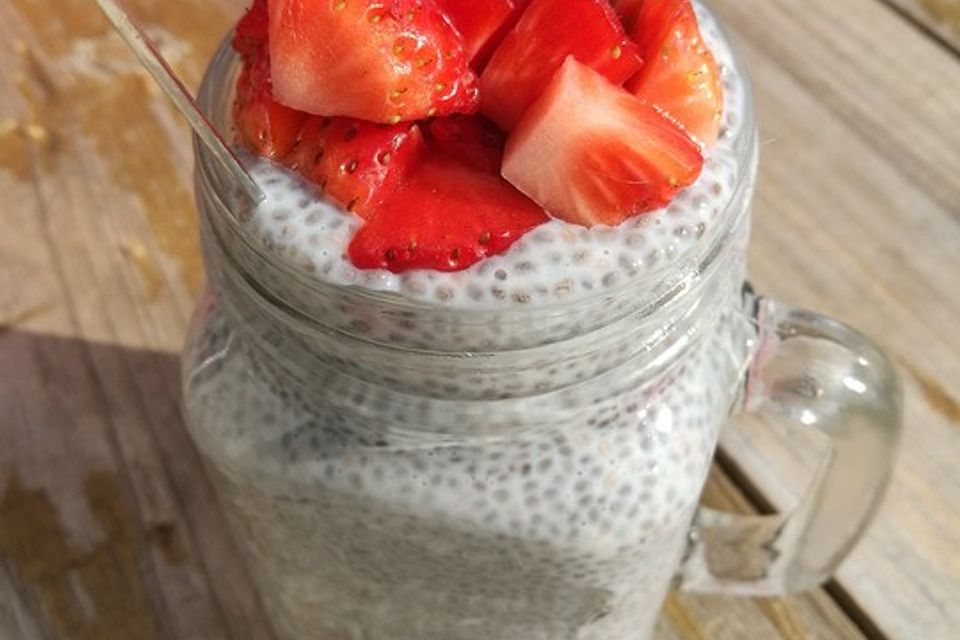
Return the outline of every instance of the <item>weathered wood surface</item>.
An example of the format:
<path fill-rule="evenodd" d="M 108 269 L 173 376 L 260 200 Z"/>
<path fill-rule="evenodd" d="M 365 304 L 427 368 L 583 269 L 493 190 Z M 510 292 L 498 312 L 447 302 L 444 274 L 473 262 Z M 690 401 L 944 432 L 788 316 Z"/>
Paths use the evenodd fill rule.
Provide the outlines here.
<path fill-rule="evenodd" d="M 178 402 L 177 353 L 201 277 L 190 193 L 190 150 L 187 132 L 88 0 L 0 0 L 0 194 L 0 420 L 0 639 L 59 640 L 270 638 L 262 613 L 222 522 L 218 506 L 183 429 Z M 658 639 L 773 638 L 948 638 L 960 624 L 960 479 L 954 462 L 960 453 L 960 342 L 951 334 L 960 310 L 960 61 L 880 1 L 717 0 L 754 74 L 764 144 L 751 269 L 755 283 L 783 298 L 834 314 L 877 339 L 896 355 L 907 380 L 908 432 L 896 481 L 878 525 L 838 576 L 836 587 L 796 597 L 758 601 L 686 595 L 671 597 L 658 628 Z M 191 85 L 243 0 L 152 0 L 127 0 Z M 787 438 L 752 432 L 727 437 L 727 450 L 762 496 L 774 504 L 787 504 L 811 461 Z M 719 473 L 708 490 L 716 504 L 746 507 L 737 489 Z"/>
<path fill-rule="evenodd" d="M 956 0 L 883 0 L 912 20 L 921 28 L 928 30 L 935 37 L 941 40 L 943 44 L 957 52 L 960 52 L 960 2 Z"/>
<path fill-rule="evenodd" d="M 896 478 L 878 522 L 838 575 L 838 584 L 884 634 L 897 638 L 957 638 L 960 619 L 960 425 L 960 339 L 956 336 L 960 309 L 960 91 L 960 59 L 874 0 L 745 2 L 724 0 L 714 3 L 731 26 L 751 70 L 758 99 L 763 143 L 750 270 L 756 286 L 798 305 L 820 310 L 851 324 L 882 344 L 900 366 L 906 389 L 906 430 Z M 811 475 L 815 459 L 798 435 L 753 428 L 747 435 L 732 430 L 725 440 L 726 449 L 773 504 L 787 506 Z"/>

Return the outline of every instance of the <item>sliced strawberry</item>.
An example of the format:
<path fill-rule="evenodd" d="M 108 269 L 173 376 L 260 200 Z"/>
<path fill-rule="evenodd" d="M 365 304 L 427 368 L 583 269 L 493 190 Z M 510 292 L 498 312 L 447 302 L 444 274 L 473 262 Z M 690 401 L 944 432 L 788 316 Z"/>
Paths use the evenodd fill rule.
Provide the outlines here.
<path fill-rule="evenodd" d="M 476 83 L 458 34 L 431 0 L 269 0 L 270 17 L 269 42 L 272 60 L 274 88 L 277 99 L 288 106 L 319 115 L 341 115 L 389 123 L 457 112 L 475 112 L 478 102 Z"/>
<path fill-rule="evenodd" d="M 502 161 L 505 136 L 492 122 L 480 115 L 453 115 L 434 119 L 422 125 L 424 135 L 430 148 L 446 156 L 451 157 L 468 166 L 483 172 L 498 175 Z"/>
<path fill-rule="evenodd" d="M 503 40 L 514 28 L 529 4 L 532 0 L 512 0 L 514 8 L 511 14 L 502 22 L 500 26 L 488 39 L 485 45 L 472 59 L 472 65 L 475 70 L 482 72 L 488 63 L 495 51 Z"/>
<path fill-rule="evenodd" d="M 396 272 L 422 268 L 443 271 L 459 271 L 488 256 L 501 253 L 526 232 L 548 219 L 542 210 L 500 177 L 480 172 L 441 155 L 432 155 L 424 158 L 404 184 L 381 205 L 373 219 L 358 231 L 348 247 L 349 258 L 358 268 L 381 268 Z"/>
<path fill-rule="evenodd" d="M 610 0 L 611 5 L 619 16 L 624 27 L 628 33 L 632 33 L 637 20 L 637 16 L 643 4 L 648 3 L 648 0 Z M 652 0 L 652 4 L 660 4 L 663 0 Z"/>
<path fill-rule="evenodd" d="M 403 123 L 389 125 L 342 117 L 310 116 L 300 132 L 296 147 L 282 162 L 320 187 L 326 195 L 362 217 L 369 218 L 376 208 L 410 170 L 423 150 L 423 139 L 416 123 Z"/>
<path fill-rule="evenodd" d="M 631 216 L 666 205 L 681 188 L 693 182 L 701 171 L 703 162 L 699 147 L 675 124 L 651 107 L 571 57 L 567 60 L 538 100 L 533 104 L 507 141 L 502 173 L 505 178 L 556 217 L 568 222 L 589 226 L 596 224 L 615 225 Z"/>
<path fill-rule="evenodd" d="M 437 0 L 437 4 L 462 37 L 468 57 L 472 60 L 483 50 L 494 35 L 498 33 L 504 23 L 508 21 L 517 9 L 513 0 Z"/>
<path fill-rule="evenodd" d="M 275 160 L 283 157 L 292 149 L 297 139 L 298 133 L 306 118 L 306 114 L 281 105 L 273 99 L 270 80 L 270 64 L 265 48 L 261 48 L 257 56 L 251 48 L 246 55 L 250 56 L 241 71 L 238 80 L 236 97 L 233 110 L 234 122 L 242 142 L 249 148 L 260 155 Z"/>
<path fill-rule="evenodd" d="M 643 64 L 637 48 L 626 36 L 616 15 L 605 0 L 533 0 L 523 13 L 515 27 L 502 41 L 481 75 L 481 110 L 508 132 L 520 119 L 526 109 L 539 95 L 568 55 L 596 70 L 616 84 L 620 84 L 635 73 Z"/>
<path fill-rule="evenodd" d="M 686 130 L 688 134 L 703 145 L 712 145 L 717 139 L 723 107 L 723 96 L 719 68 L 712 54 L 700 35 L 697 19 L 690 0 L 647 0 L 630 9 L 634 12 L 632 33 L 647 61 L 643 69 L 627 83 L 627 88 L 641 99 L 669 117 Z"/>
<path fill-rule="evenodd" d="M 262 48 L 268 43 L 268 13 L 267 0 L 254 0 L 252 5 L 237 24 L 232 41 L 233 48 L 246 60 L 257 56 Z"/>

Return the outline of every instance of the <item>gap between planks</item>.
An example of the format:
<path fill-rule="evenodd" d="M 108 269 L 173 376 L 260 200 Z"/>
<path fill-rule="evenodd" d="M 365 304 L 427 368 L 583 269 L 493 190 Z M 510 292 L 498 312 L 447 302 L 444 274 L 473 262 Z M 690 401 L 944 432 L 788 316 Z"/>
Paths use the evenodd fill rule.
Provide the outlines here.
<path fill-rule="evenodd" d="M 935 24 L 936 16 L 925 17 L 926 11 L 923 0 L 877 0 L 877 2 L 896 14 L 922 34 L 936 43 L 950 55 L 960 59 L 960 33 L 954 32 L 952 25 L 956 24 L 960 25 L 960 0 L 941 0 L 945 2 L 955 2 L 955 16 L 952 24 L 939 25 Z M 914 7 L 913 11 L 908 7 Z"/>
<path fill-rule="evenodd" d="M 763 515 L 776 513 L 776 508 L 757 485 L 753 483 L 737 462 L 719 446 L 713 462 L 756 513 Z M 860 605 L 852 594 L 833 578 L 821 587 L 834 603 L 858 629 L 867 640 L 891 640 L 873 621 L 870 616 Z"/>

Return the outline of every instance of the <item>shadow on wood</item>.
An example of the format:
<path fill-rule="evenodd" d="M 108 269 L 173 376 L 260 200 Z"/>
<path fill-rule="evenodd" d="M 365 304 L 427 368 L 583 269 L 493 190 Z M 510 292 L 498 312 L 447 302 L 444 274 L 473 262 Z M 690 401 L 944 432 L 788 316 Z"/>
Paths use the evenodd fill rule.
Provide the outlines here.
<path fill-rule="evenodd" d="M 179 366 L 176 354 L 136 350 L 11 330 L 0 331 L 0 358 L 5 374 L 0 397 L 0 638 L 91 640 L 151 640 L 155 638 L 270 638 L 259 604 L 224 525 L 216 501 L 185 430 L 179 405 Z"/>

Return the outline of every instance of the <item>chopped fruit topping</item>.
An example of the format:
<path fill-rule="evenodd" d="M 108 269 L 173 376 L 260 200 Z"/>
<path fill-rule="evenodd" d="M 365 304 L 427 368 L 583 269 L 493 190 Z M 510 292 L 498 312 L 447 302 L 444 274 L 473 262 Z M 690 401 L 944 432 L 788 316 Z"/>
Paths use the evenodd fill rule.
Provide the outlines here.
<path fill-rule="evenodd" d="M 296 142 L 299 131 L 307 116 L 303 113 L 284 106 L 274 100 L 271 92 L 269 59 L 265 49 L 261 47 L 259 57 L 254 57 L 254 49 L 248 49 L 248 60 L 241 71 L 238 81 L 236 99 L 234 105 L 234 122 L 245 145 L 260 155 L 275 160 L 281 158 L 291 150 Z"/>
<path fill-rule="evenodd" d="M 512 0 L 514 8 L 511 14 L 503 21 L 498 29 L 487 41 L 484 47 L 473 57 L 472 64 L 473 68 L 481 73 L 502 41 L 513 29 L 529 4 L 531 0 Z"/>
<path fill-rule="evenodd" d="M 411 123 L 388 125 L 350 118 L 313 116 L 284 106 L 273 100 L 270 91 L 270 66 L 266 48 L 262 48 L 258 57 L 248 59 L 241 71 L 234 108 L 234 119 L 243 143 L 253 151 L 295 170 L 322 189 L 326 195 L 362 217 L 367 217 L 409 170 L 422 151 L 424 142 L 417 124 Z"/>
<path fill-rule="evenodd" d="M 605 0 L 533 0 L 523 13 L 515 27 L 504 38 L 481 75 L 481 110 L 508 132 L 518 122 L 529 105 L 540 95 L 554 73 L 569 55 L 598 72 L 616 84 L 620 84 L 640 70 L 642 63 L 638 48 L 626 36 L 616 15 Z"/>
<path fill-rule="evenodd" d="M 627 83 L 627 88 L 641 99 L 672 119 L 697 141 L 707 147 L 717 140 L 723 106 L 722 86 L 718 66 L 712 54 L 700 35 L 697 19 L 690 0 L 642 1 L 635 10 L 631 32 L 647 62 L 639 73 Z"/>
<path fill-rule="evenodd" d="M 487 45 L 514 13 L 516 9 L 514 0 L 437 0 L 437 4 L 463 38 L 465 50 L 472 61 Z"/>
<path fill-rule="evenodd" d="M 634 215 L 663 206 L 673 198 L 679 189 L 692 183 L 701 172 L 703 161 L 699 147 L 676 125 L 653 108 L 570 57 L 508 138 L 502 170 L 503 176 L 554 216 L 569 222 L 588 226 L 596 224 L 615 225 Z"/>
<path fill-rule="evenodd" d="M 357 268 L 381 268 L 396 272 L 420 268 L 448 271 L 462 270 L 487 256 L 501 253 L 526 232 L 548 220 L 542 209 L 501 178 L 481 172 L 441 155 L 426 156 L 405 182 L 378 209 L 377 214 L 356 233 L 348 249 L 351 260 Z"/>
<path fill-rule="evenodd" d="M 474 112 L 478 103 L 476 78 L 470 69 L 459 35 L 431 0 L 269 0 L 269 39 L 275 97 L 285 105 L 310 113 L 329 116 L 340 115 L 393 124 L 398 122 L 457 112 Z"/>
<path fill-rule="evenodd" d="M 499 175 L 505 140 L 504 134 L 490 121 L 479 115 L 455 115 L 434 119 L 422 126 L 424 135 L 430 148 L 482 172 Z"/>
<path fill-rule="evenodd" d="M 267 0 L 254 0 L 253 4 L 237 24 L 232 41 L 233 48 L 246 60 L 257 56 L 268 41 L 268 11 Z"/>
<path fill-rule="evenodd" d="M 380 204 L 397 186 L 415 163 L 423 148 L 423 139 L 415 123 L 381 124 L 351 118 L 310 116 L 301 130 L 295 147 L 291 153 L 283 159 L 283 164 L 298 172 L 322 189 L 325 194 L 339 203 L 346 209 L 368 219 Z"/>
<path fill-rule="evenodd" d="M 383 268 L 395 272 L 424 268 L 454 272 L 503 251 L 525 233 L 553 216 L 579 225 L 611 225 L 666 204 L 696 179 L 703 167 L 702 146 L 716 141 L 723 100 L 717 63 L 702 40 L 691 0 L 612 0 L 627 30 L 606 0 L 256 0 L 237 26 L 232 43 L 243 60 L 233 115 L 242 142 L 252 150 L 302 174 L 343 207 L 366 220 L 347 248 L 351 260 L 358 268 Z M 480 68 L 489 60 L 478 82 L 469 65 Z"/>
<path fill-rule="evenodd" d="M 637 16 L 643 4 L 661 4 L 664 0 L 653 0 L 652 3 L 647 0 L 610 0 L 610 3 L 620 17 L 621 22 L 628 33 L 634 34 L 634 26 L 637 21 Z"/>

